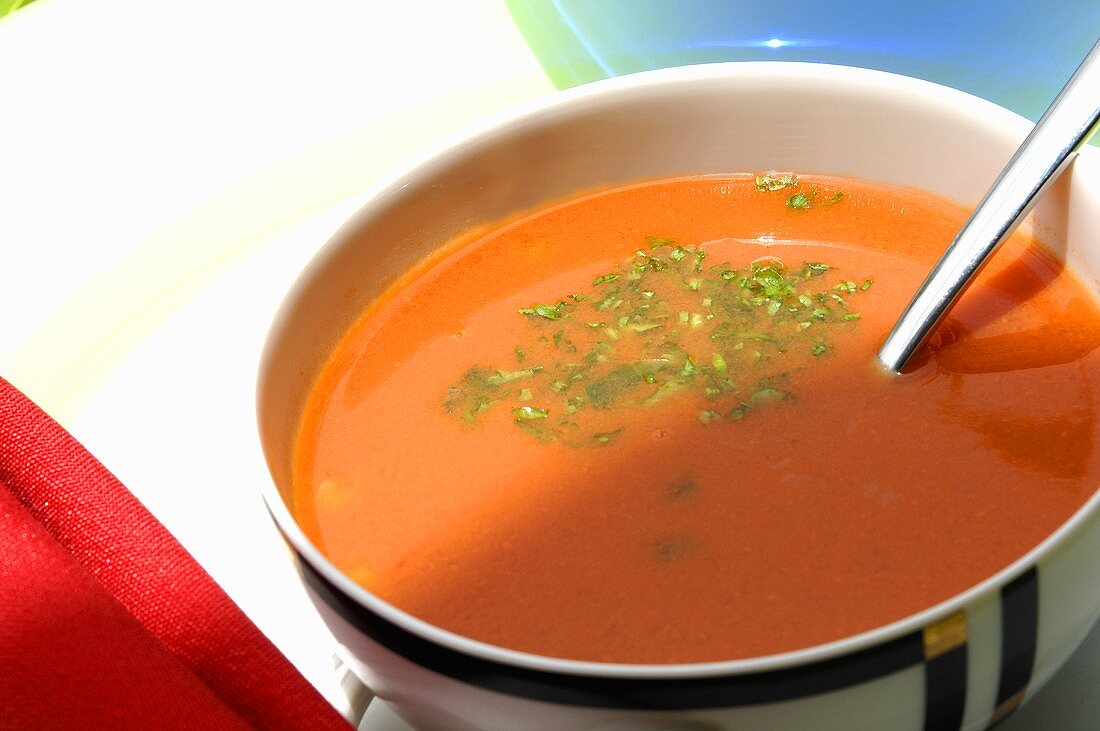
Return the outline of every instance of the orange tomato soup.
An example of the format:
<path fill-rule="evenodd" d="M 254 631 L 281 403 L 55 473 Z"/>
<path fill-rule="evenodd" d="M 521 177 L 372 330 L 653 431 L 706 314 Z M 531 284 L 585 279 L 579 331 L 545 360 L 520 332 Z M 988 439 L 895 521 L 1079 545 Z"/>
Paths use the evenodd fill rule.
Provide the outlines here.
<path fill-rule="evenodd" d="M 440 627 L 496 645 L 556 657 L 637 664 L 718 661 L 795 650 L 865 631 L 932 606 L 991 576 L 1037 545 L 1086 501 L 1100 481 L 1096 444 L 1100 319 L 1093 297 L 1055 258 L 1019 234 L 1005 246 L 953 313 L 913 373 L 893 377 L 880 371 L 874 352 L 925 274 L 964 221 L 967 211 L 929 194 L 850 179 L 748 175 L 644 183 L 571 199 L 450 245 L 403 277 L 366 312 L 331 355 L 306 404 L 294 459 L 293 511 L 311 540 L 349 576 L 388 602 Z"/>

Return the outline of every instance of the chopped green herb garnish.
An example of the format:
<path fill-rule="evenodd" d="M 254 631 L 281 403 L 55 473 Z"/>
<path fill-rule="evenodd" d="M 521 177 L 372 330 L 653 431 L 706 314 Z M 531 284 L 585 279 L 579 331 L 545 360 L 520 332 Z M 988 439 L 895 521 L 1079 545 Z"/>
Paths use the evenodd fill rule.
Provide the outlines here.
<path fill-rule="evenodd" d="M 542 423 L 537 421 L 530 421 L 519 419 L 515 419 L 513 423 L 538 440 L 545 442 L 551 442 L 557 439 L 558 435 L 553 432 L 543 428 Z"/>
<path fill-rule="evenodd" d="M 860 287 L 861 290 L 864 291 L 868 290 L 872 286 L 873 282 L 872 278 L 867 278 L 869 279 L 864 280 Z"/>
<path fill-rule="evenodd" d="M 755 406 L 763 404 L 779 402 L 787 398 L 787 394 L 779 389 L 768 387 L 763 387 L 754 392 L 749 400 L 750 405 Z"/>
<path fill-rule="evenodd" d="M 823 200 L 823 205 L 829 206 L 838 203 L 843 197 L 843 192 L 837 191 L 831 196 L 824 201 Z"/>
<path fill-rule="evenodd" d="M 596 304 L 596 309 L 600 311 L 617 308 L 625 301 L 621 298 L 610 296 Z"/>
<path fill-rule="evenodd" d="M 621 428 L 610 432 L 599 433 L 593 434 L 593 440 L 597 443 L 603 445 L 610 443 L 619 437 L 622 433 L 625 430 Z"/>
<path fill-rule="evenodd" d="M 712 409 L 706 409 L 699 412 L 698 417 L 697 417 L 700 422 L 705 425 L 721 419 L 721 414 L 720 414 Z"/>
<path fill-rule="evenodd" d="M 513 416 L 518 420 L 528 420 L 526 421 L 546 419 L 550 413 L 547 409 L 543 409 L 531 406 L 523 406 L 511 409 Z"/>
<path fill-rule="evenodd" d="M 587 386 L 586 393 L 589 402 L 595 409 L 606 409 L 611 407 L 613 403 L 642 382 L 642 378 L 637 369 L 631 365 L 621 365 L 606 375 Z"/>
<path fill-rule="evenodd" d="M 832 271 L 826 262 L 806 262 L 792 271 L 776 256 L 765 256 L 739 266 L 726 262 L 704 266 L 704 249 L 657 236 L 648 241 L 657 251 L 640 251 L 623 265 L 592 278 L 591 289 L 569 295 L 554 304 L 537 304 L 519 311 L 529 317 L 530 336 L 513 348 L 517 364 L 542 363 L 518 370 L 472 367 L 447 391 L 443 406 L 447 413 L 472 424 L 482 412 L 496 408 L 511 410 L 514 423 L 539 440 L 558 442 L 575 448 L 611 442 L 622 430 L 593 433 L 607 422 L 595 414 L 628 407 L 663 408 L 664 400 L 697 399 L 697 419 L 713 428 L 735 428 L 725 423 L 742 419 L 753 410 L 777 408 L 795 397 L 783 387 L 789 370 L 807 367 L 810 354 L 820 355 L 842 344 L 852 328 L 837 329 L 842 322 L 857 320 L 861 313 L 850 311 L 848 302 L 871 284 L 824 276 Z M 544 320 L 557 322 L 553 330 L 545 327 Z M 698 361 L 691 351 L 707 355 Z M 804 194 L 814 201 L 814 189 Z"/>
<path fill-rule="evenodd" d="M 834 285 L 833 289 L 837 291 L 846 292 L 853 294 L 857 292 L 857 286 L 854 281 L 845 280 Z"/>
<path fill-rule="evenodd" d="M 756 176 L 755 181 L 757 190 L 761 192 L 773 192 L 786 187 L 792 187 L 797 185 L 797 180 L 794 176 L 786 175 L 778 177 L 767 175 Z"/>
<path fill-rule="evenodd" d="M 447 392 L 447 397 L 444 403 L 444 409 L 449 413 L 456 413 L 463 419 L 467 421 L 473 421 L 479 413 L 486 410 L 495 404 L 498 396 L 499 386 L 489 383 L 488 379 L 492 376 L 492 372 L 476 367 L 468 370 L 456 385 L 449 388 Z"/>
<path fill-rule="evenodd" d="M 538 304 L 530 308 L 522 308 L 517 311 L 521 314 L 529 316 L 537 316 L 551 320 L 560 320 L 563 316 L 563 311 L 567 303 L 562 301 L 555 305 Z"/>
<path fill-rule="evenodd" d="M 515 380 L 533 375 L 543 370 L 543 366 L 534 366 L 528 369 L 517 371 L 508 372 L 502 371 L 497 371 L 492 375 L 485 379 L 486 384 L 493 386 L 498 386 Z"/>
<path fill-rule="evenodd" d="M 645 238 L 647 243 L 651 249 L 669 246 L 675 243 L 673 239 L 662 236 L 649 236 Z"/>
<path fill-rule="evenodd" d="M 735 421 L 743 419 L 749 408 L 749 404 L 740 404 L 728 413 L 727 418 Z"/>
<path fill-rule="evenodd" d="M 790 196 L 787 200 L 786 204 L 788 208 L 795 209 L 805 209 L 811 207 L 811 197 L 801 191 Z"/>

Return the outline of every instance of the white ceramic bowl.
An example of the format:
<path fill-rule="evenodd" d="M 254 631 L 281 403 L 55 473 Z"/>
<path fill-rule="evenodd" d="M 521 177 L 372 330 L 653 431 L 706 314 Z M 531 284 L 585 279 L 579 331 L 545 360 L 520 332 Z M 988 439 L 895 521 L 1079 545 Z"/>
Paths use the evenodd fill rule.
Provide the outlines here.
<path fill-rule="evenodd" d="M 368 204 L 325 246 L 300 278 L 276 319 L 263 357 L 259 388 L 260 431 L 273 482 L 264 499 L 291 547 L 311 596 L 338 639 L 347 647 L 363 680 L 409 722 L 423 729 L 768 728 L 981 728 L 1010 712 L 1044 683 L 1079 644 L 1100 613 L 1100 532 L 1096 496 L 1040 546 L 990 579 L 935 607 L 870 632 L 796 652 L 731 662 L 650 666 L 567 661 L 522 653 L 464 638 L 419 620 L 371 594 L 342 575 L 303 535 L 286 508 L 292 447 L 303 402 L 324 359 L 364 307 L 404 270 L 462 230 L 551 202 L 582 190 L 662 177 L 778 169 L 851 176 L 926 189 L 967 205 L 975 203 L 1031 127 L 1014 113 L 958 91 L 892 74 L 825 65 L 737 63 L 671 69 L 624 77 L 573 89 L 499 119 L 423 157 L 376 188 Z M 1095 288 L 1100 267 L 1100 154 L 1089 148 L 1031 216 L 1043 242 Z"/>

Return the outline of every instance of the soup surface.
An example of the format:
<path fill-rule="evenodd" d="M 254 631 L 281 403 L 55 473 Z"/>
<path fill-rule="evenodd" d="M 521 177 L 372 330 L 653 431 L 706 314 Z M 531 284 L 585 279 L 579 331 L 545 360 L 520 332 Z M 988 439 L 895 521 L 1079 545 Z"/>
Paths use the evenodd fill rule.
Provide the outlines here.
<path fill-rule="evenodd" d="M 935 604 L 994 574 L 1040 542 L 1082 505 L 1100 482 L 1096 445 L 1100 320 L 1093 298 L 1053 257 L 1019 234 L 996 256 L 913 372 L 896 378 L 879 371 L 874 352 L 933 262 L 964 221 L 966 211 L 929 194 L 848 179 L 775 176 L 683 179 L 646 183 L 579 197 L 453 243 L 403 277 L 366 312 L 331 355 L 306 404 L 294 459 L 293 511 L 310 538 L 353 579 L 396 606 L 448 630 L 505 647 L 569 659 L 645 663 L 717 661 L 795 650 L 874 628 Z"/>

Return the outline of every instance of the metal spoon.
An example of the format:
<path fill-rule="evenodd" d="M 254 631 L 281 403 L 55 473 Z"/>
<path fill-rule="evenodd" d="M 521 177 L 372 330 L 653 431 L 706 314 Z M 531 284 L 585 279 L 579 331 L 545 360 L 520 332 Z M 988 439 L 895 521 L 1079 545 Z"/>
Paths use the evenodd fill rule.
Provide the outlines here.
<path fill-rule="evenodd" d="M 1099 40 L 1048 108 L 979 204 L 913 298 L 878 352 L 878 358 L 890 371 L 901 371 L 912 356 L 923 346 L 934 329 L 973 280 L 992 254 L 1006 239 L 1068 165 L 1077 151 L 1100 126 L 1100 44 Z"/>

